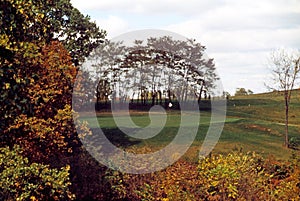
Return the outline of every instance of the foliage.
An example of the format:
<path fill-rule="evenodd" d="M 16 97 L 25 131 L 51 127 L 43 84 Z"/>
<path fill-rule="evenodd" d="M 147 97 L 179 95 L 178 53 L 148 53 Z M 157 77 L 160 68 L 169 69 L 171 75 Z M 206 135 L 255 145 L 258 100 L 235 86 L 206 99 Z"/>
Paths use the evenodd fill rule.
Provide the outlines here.
<path fill-rule="evenodd" d="M 251 190 L 252 182 L 256 182 L 256 187 L 258 190 L 262 188 L 265 175 L 261 168 L 259 163 L 261 159 L 254 154 L 252 156 L 248 155 L 238 154 L 235 153 L 224 156 L 222 155 L 207 157 L 199 161 L 198 169 L 199 167 L 199 179 L 203 181 L 200 189 L 204 194 L 205 199 L 212 200 L 228 200 L 235 199 L 243 193 L 241 191 Z M 247 189 L 243 189 L 245 184 L 248 186 Z M 251 196 L 256 196 L 256 193 L 252 192 L 250 193 L 255 193 Z M 251 195 L 245 195 L 250 197 Z M 256 197 L 250 198 L 252 199 Z"/>
<path fill-rule="evenodd" d="M 289 146 L 294 149 L 299 149 L 300 145 L 300 138 L 298 137 L 291 137 L 289 141 Z"/>
<path fill-rule="evenodd" d="M 18 42 L 41 41 L 48 42 L 52 40 L 60 40 L 64 46 L 69 52 L 72 58 L 73 63 L 77 65 L 84 60 L 95 47 L 102 43 L 106 33 L 105 31 L 99 29 L 91 20 L 89 16 L 85 16 L 78 11 L 78 9 L 74 8 L 70 2 L 70 0 L 55 0 L 51 1 L 45 0 L 26 1 L 12 0 L 5 0 L 0 2 L 0 9 L 1 19 L 0 23 L 2 28 L 0 34 L 8 37 L 10 42 Z M 7 51 L 6 46 L 0 45 L 2 51 Z"/>
<path fill-rule="evenodd" d="M 0 3 L 1 24 L 0 37 L 0 87 L 2 91 L 0 99 L 1 108 L 0 111 L 0 132 L 2 133 L 12 122 L 18 115 L 25 114 L 29 116 L 33 116 L 40 112 L 45 116 L 54 116 L 58 109 L 63 109 L 66 99 L 70 101 L 73 80 L 77 71 L 76 67 L 72 66 L 72 62 L 76 65 L 84 59 L 94 48 L 100 44 L 105 35 L 105 31 L 100 31 L 96 24 L 91 22 L 89 17 L 85 17 L 76 9 L 71 4 L 69 0 L 63 0 L 47 1 L 45 0 L 29 1 L 5 0 Z M 44 104 L 44 108 L 39 106 Z M 59 39 L 61 43 L 57 42 Z"/>
<path fill-rule="evenodd" d="M 77 67 L 91 51 L 103 41 L 106 33 L 98 28 L 95 23 L 91 22 L 89 17 L 83 15 L 71 5 L 70 0 L 30 0 L 26 1 L 18 0 L 1 0 L 0 5 L 0 92 L 0 146 L 13 148 L 16 144 L 23 150 L 22 155 L 28 157 L 23 159 L 16 155 L 16 160 L 19 161 L 14 168 L 12 161 L 8 161 L 12 171 L 16 171 L 17 178 L 10 178 L 8 174 L 14 174 L 6 169 L 1 176 L 3 182 L 16 180 L 20 184 L 16 187 L 3 183 L 7 199 L 15 199 L 21 195 L 19 191 L 26 187 L 26 189 L 32 188 L 32 195 L 25 191 L 26 200 L 67 200 L 69 182 L 67 169 L 58 170 L 49 168 L 66 166 L 76 150 L 81 146 L 75 129 L 74 118 L 77 126 L 83 135 L 90 134 L 85 124 L 78 121 L 75 113 L 73 120 L 71 104 L 72 89 L 77 71 Z M 20 163 L 22 171 L 17 169 Z M 44 182 L 47 184 L 41 184 L 37 182 Z M 51 166 L 43 165 L 39 163 L 47 164 Z M 25 169 L 25 175 L 21 175 Z"/>
<path fill-rule="evenodd" d="M 300 190 L 298 185 L 299 181 L 296 175 L 298 175 L 299 167 L 285 163 L 281 163 L 271 158 L 266 160 L 254 153 L 250 154 L 233 153 L 226 155 L 221 155 L 213 156 L 200 160 L 198 167 L 199 169 L 199 179 L 203 181 L 200 189 L 205 193 L 204 198 L 208 200 L 284 200 L 299 199 L 299 194 Z"/>
<path fill-rule="evenodd" d="M 68 51 L 72 57 L 72 61 L 76 66 L 82 63 L 90 54 L 94 49 L 104 42 L 104 37 L 106 36 L 106 32 L 98 27 L 95 22 L 91 22 L 91 18 L 88 16 L 84 16 L 78 9 L 73 7 L 69 0 L 54 0 L 48 7 L 47 12 L 49 19 L 48 23 L 51 25 L 50 31 L 54 33 L 53 37 L 61 42 Z"/>
<path fill-rule="evenodd" d="M 68 165 L 60 169 L 51 169 L 48 165 L 44 165 L 37 163 L 29 163 L 28 159 L 22 156 L 22 149 L 18 146 L 14 146 L 11 151 L 8 147 L 0 148 L 0 199 L 3 200 L 67 200 L 72 200 L 76 197 L 69 191 L 70 180 L 69 182 L 69 172 L 70 166 Z"/>
<path fill-rule="evenodd" d="M 90 101 L 95 99 L 95 95 L 94 91 L 89 90 L 92 89 L 96 89 L 97 87 L 95 80 L 91 79 L 90 73 L 88 71 L 82 70 L 84 71 L 78 71 L 76 78 L 76 81 L 73 86 L 72 98 L 73 98 L 72 106 L 75 111 L 81 111 L 79 110 L 87 111 L 85 110 L 91 106 L 88 104 Z"/>
<path fill-rule="evenodd" d="M 252 93 L 254 92 L 249 89 L 247 91 L 245 88 L 237 88 L 235 94 L 235 96 L 241 96 L 254 94 Z"/>
<path fill-rule="evenodd" d="M 36 1 L 2 0 L 0 6 L 1 22 L 1 30 L 0 34 L 8 37 L 10 42 L 27 42 L 35 40 L 43 40 L 47 35 L 47 29 L 50 27 L 46 23 L 46 13 L 45 8 L 50 4 L 45 1 L 40 0 Z M 6 48 L 5 46 L 1 46 L 2 50 Z"/>
<path fill-rule="evenodd" d="M 31 68 L 22 67 L 15 69 L 18 72 L 10 77 L 5 77 L 8 76 L 3 74 L 4 78 L 11 79 L 8 84 L 13 87 L 6 88 L 2 96 L 3 114 L 2 119 L 8 123 L 4 125 L 4 131 L 1 136 L 3 140 L 2 144 L 7 144 L 9 145 L 18 144 L 27 152 L 27 156 L 38 161 L 44 161 L 55 160 L 54 155 L 57 159 L 64 152 L 72 153 L 72 148 L 80 145 L 77 138 L 70 104 L 72 92 L 72 85 L 74 81 L 76 73 L 76 69 L 72 64 L 69 55 L 60 42 L 51 42 L 49 45 L 45 45 L 40 53 L 38 51 L 39 58 L 26 58 L 25 63 L 32 61 Z M 13 90 L 20 88 L 21 91 Z M 15 94 L 11 98 L 10 94 Z M 13 63 L 12 68 L 14 69 Z"/>
<path fill-rule="evenodd" d="M 195 96 L 199 101 L 204 92 L 212 93 L 215 86 L 215 81 L 219 79 L 216 74 L 213 59 L 209 59 L 204 56 L 205 47 L 193 40 L 180 41 L 167 36 L 158 38 L 148 38 L 146 42 L 140 41 L 136 41 L 132 47 L 126 47 L 120 42 L 112 42 L 108 41 L 95 50 L 90 58 L 90 60 L 95 68 L 96 73 L 95 77 L 101 77 L 100 84 L 104 82 L 108 84 L 98 87 L 99 100 L 102 94 L 112 94 L 112 101 L 118 93 L 121 101 L 125 101 L 129 97 L 133 98 L 137 97 L 142 99 L 141 102 L 146 103 L 148 99 L 152 100 L 152 106 L 155 102 L 161 101 L 163 95 L 165 99 L 173 100 L 176 95 L 177 101 L 195 100 Z M 131 90 L 135 94 L 126 94 Z"/>
<path fill-rule="evenodd" d="M 81 146 L 80 142 L 77 135 L 76 135 L 71 108 L 69 105 L 65 105 L 65 109 L 58 110 L 57 114 L 52 118 L 45 119 L 34 117 L 29 117 L 25 115 L 21 115 L 16 119 L 14 124 L 9 128 L 10 132 L 9 131 L 10 138 L 14 138 L 14 144 L 20 145 L 24 150 L 24 154 L 30 159 L 34 161 L 47 163 L 56 166 L 61 166 L 59 165 L 65 162 L 63 160 L 66 155 L 70 155 L 76 147 Z M 84 135 L 90 134 L 90 132 L 86 125 L 78 120 L 75 119 L 77 125 L 77 129 Z M 22 134 L 18 134 L 18 132 L 23 132 Z"/>
<path fill-rule="evenodd" d="M 137 192 L 141 199 L 142 200 L 166 200 L 164 201 L 171 200 L 199 200 L 199 198 L 202 193 L 199 189 L 200 180 L 198 180 L 198 173 L 195 165 L 184 161 L 180 161 L 162 171 L 151 174 L 147 181 L 145 181 L 145 184 L 138 188 Z"/>
<path fill-rule="evenodd" d="M 183 161 L 179 161 L 162 171 L 141 175 L 137 175 L 123 174 L 117 171 L 110 171 L 106 178 L 111 184 L 113 190 L 114 196 L 112 200 L 205 200 L 298 200 L 300 194 L 299 160 L 293 160 L 296 161 L 292 163 L 286 162 L 280 162 L 271 157 L 265 159 L 254 153 L 248 153 L 234 152 L 227 155 L 214 155 L 201 159 L 197 165 Z"/>

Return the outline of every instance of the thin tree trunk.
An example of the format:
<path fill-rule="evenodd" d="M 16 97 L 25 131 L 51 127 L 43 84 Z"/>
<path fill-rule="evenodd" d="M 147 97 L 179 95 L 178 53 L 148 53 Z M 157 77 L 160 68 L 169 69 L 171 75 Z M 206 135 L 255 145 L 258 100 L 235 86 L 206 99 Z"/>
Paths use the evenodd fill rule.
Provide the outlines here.
<path fill-rule="evenodd" d="M 202 94 L 203 90 L 203 85 L 201 85 L 201 86 L 198 99 L 198 104 L 200 104 Z"/>
<path fill-rule="evenodd" d="M 288 120 L 289 106 L 289 102 L 287 94 L 285 96 L 285 141 L 284 139 L 285 144 L 284 144 L 287 149 L 289 147 L 288 134 L 288 125 L 289 121 L 288 123 L 289 118 Z"/>

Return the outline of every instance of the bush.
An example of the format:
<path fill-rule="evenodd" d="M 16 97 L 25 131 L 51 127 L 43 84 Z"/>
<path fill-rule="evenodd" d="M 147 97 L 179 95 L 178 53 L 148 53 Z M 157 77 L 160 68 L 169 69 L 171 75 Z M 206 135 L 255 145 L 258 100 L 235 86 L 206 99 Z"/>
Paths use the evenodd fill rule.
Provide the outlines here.
<path fill-rule="evenodd" d="M 280 162 L 270 157 L 265 159 L 255 153 L 246 153 L 235 152 L 227 155 L 212 155 L 200 160 L 196 169 L 194 164 L 190 164 L 180 161 L 162 171 L 150 174 L 140 180 L 137 181 L 140 186 L 136 191 L 138 196 L 142 200 L 206 200 L 210 201 L 219 200 L 300 200 L 300 173 L 299 164 L 286 162 Z"/>
<path fill-rule="evenodd" d="M 289 141 L 289 144 L 290 148 L 297 149 L 299 149 L 300 147 L 300 138 L 298 137 L 291 137 Z"/>
<path fill-rule="evenodd" d="M 22 156 L 22 151 L 19 146 L 14 146 L 12 150 L 8 149 L 10 147 L 0 148 L 0 200 L 20 200 L 18 201 L 27 200 L 72 200 L 76 197 L 69 191 L 69 185 L 71 184 L 69 181 L 69 172 L 70 166 L 63 167 L 60 170 L 56 169 L 50 169 L 48 165 L 38 164 L 40 163 L 34 163 L 30 164 L 27 158 Z"/>
<path fill-rule="evenodd" d="M 210 200 L 234 200 L 242 197 L 247 200 L 255 200 L 259 198 L 261 192 L 264 192 L 264 187 L 269 175 L 263 171 L 263 166 L 262 159 L 254 153 L 252 154 L 233 153 L 226 155 L 221 155 L 211 156 L 203 159 L 199 161 L 198 169 L 199 171 L 199 180 L 202 181 L 201 190 L 205 199 Z"/>
<path fill-rule="evenodd" d="M 242 154 L 244 153 L 232 153 L 227 155 L 221 155 L 213 156 L 200 160 L 198 167 L 199 169 L 199 180 L 202 181 L 201 190 L 204 194 L 202 199 L 209 200 L 299 200 L 300 191 L 299 166 L 296 164 L 291 164 L 287 162 L 279 162 L 272 158 L 264 159 L 260 156 L 254 153 Z"/>

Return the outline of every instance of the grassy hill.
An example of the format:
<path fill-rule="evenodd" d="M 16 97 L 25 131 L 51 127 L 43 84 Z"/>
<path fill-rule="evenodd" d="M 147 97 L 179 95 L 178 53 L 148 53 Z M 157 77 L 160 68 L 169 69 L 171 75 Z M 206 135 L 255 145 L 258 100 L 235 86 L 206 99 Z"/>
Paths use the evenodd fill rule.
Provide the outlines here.
<path fill-rule="evenodd" d="M 227 116 L 224 128 L 221 136 L 216 146 L 213 151 L 215 153 L 227 153 L 233 150 L 240 150 L 244 152 L 253 151 L 258 152 L 266 156 L 272 155 L 279 159 L 288 160 L 292 154 L 297 152 L 294 150 L 283 148 L 284 130 L 284 107 L 283 96 L 276 91 L 271 93 L 266 93 L 235 97 L 231 97 L 227 103 Z M 141 140 L 127 136 L 118 129 L 112 116 L 106 113 L 98 113 L 98 121 L 101 128 L 105 133 L 107 138 L 117 146 L 130 149 L 134 147 L 137 149 L 147 146 L 152 151 L 158 150 L 165 146 L 173 139 L 177 132 L 180 124 L 180 116 L 178 111 L 169 111 L 167 117 L 167 122 L 164 128 L 159 134 L 152 138 L 145 140 Z M 195 161 L 198 157 L 198 153 L 209 126 L 210 118 L 210 113 L 207 111 L 202 111 L 199 129 L 196 139 L 184 157 L 187 161 Z M 290 109 L 290 137 L 300 138 L 300 91 L 296 89 L 293 93 Z M 146 126 L 150 121 L 147 113 L 143 112 L 133 112 L 130 117 L 138 126 Z M 94 123 L 90 125 L 92 129 L 99 129 L 97 124 Z M 118 118 L 122 120 L 123 116 L 121 114 Z M 89 117 L 84 117 L 85 120 L 89 121 Z M 188 122 L 184 127 L 189 128 Z"/>
<path fill-rule="evenodd" d="M 282 92 L 273 92 L 269 93 L 266 93 L 243 96 L 231 97 L 227 103 L 227 118 L 240 118 L 240 122 L 230 123 L 226 123 L 222 136 L 224 138 L 220 142 L 220 148 L 215 150 L 223 151 L 222 150 L 222 144 L 226 144 L 223 148 L 227 150 L 235 143 L 234 147 L 242 146 L 245 150 L 262 152 L 266 155 L 274 155 L 278 158 L 283 159 L 287 159 L 293 151 L 283 148 L 284 128 L 284 117 L 285 111 L 284 104 L 284 100 Z M 289 117 L 290 122 L 289 133 L 290 137 L 300 137 L 300 90 L 294 90 L 292 96 Z"/>
<path fill-rule="evenodd" d="M 284 101 L 283 92 L 272 92 L 268 93 L 264 93 L 243 96 L 231 97 L 228 101 L 228 110 L 227 114 L 230 116 L 238 116 L 257 119 L 273 121 L 279 123 L 279 122 L 284 123 Z M 292 92 L 292 96 L 290 108 L 290 114 L 289 119 L 291 124 L 300 124 L 300 90 L 295 90 Z"/>

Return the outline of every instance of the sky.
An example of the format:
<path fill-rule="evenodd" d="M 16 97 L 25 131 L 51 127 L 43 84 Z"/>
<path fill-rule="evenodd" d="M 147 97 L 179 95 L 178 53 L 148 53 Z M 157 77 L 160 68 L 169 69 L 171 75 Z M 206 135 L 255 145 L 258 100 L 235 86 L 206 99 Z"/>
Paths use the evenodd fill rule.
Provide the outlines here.
<path fill-rule="evenodd" d="M 244 88 L 252 90 L 255 93 L 260 93 L 268 91 L 264 84 L 269 84 L 270 72 L 270 64 L 269 57 L 271 52 L 279 48 L 297 49 L 300 50 L 300 0 L 189 0 L 81 0 L 71 0 L 71 3 L 84 14 L 90 16 L 92 20 L 96 22 L 99 27 L 107 31 L 107 38 L 111 39 L 127 32 L 145 29 L 160 29 L 174 32 L 195 40 L 205 46 L 208 57 L 214 59 L 217 69 L 219 75 L 223 84 L 224 90 L 233 95 L 237 88 Z"/>

